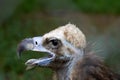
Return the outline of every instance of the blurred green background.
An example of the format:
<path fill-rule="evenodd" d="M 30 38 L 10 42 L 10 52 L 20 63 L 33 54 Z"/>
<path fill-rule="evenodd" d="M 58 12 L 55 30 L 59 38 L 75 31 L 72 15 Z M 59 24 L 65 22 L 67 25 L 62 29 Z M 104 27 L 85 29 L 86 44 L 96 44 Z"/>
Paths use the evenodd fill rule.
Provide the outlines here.
<path fill-rule="evenodd" d="M 59 26 L 65 25 L 66 24 L 70 22 L 77 25 L 86 35 L 87 37 L 87 41 L 91 43 L 94 43 L 93 47 L 93 51 L 94 49 L 98 55 L 104 58 L 106 64 L 110 66 L 114 71 L 120 73 L 120 21 L 120 0 L 62 0 L 11 0 L 0 0 L 0 52 L 0 80 L 51 80 L 52 78 L 52 74 L 53 72 L 49 69 L 45 69 L 37 68 L 33 70 L 27 71 L 25 69 L 26 65 L 25 67 L 24 63 L 27 59 L 35 57 L 38 58 L 38 56 L 44 56 L 40 54 L 36 54 L 35 52 L 24 52 L 27 54 L 23 54 L 22 58 L 20 59 L 17 58 L 16 51 L 17 46 L 20 41 L 25 38 L 30 37 L 43 35 L 45 33 Z"/>

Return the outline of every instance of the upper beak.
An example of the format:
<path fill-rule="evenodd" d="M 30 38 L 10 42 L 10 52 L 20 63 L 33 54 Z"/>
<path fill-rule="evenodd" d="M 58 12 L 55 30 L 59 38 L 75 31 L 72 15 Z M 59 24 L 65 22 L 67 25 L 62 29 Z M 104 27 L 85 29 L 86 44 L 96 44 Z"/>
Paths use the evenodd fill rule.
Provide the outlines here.
<path fill-rule="evenodd" d="M 18 57 L 20 57 L 22 52 L 26 50 L 29 50 L 42 52 L 46 52 L 50 55 L 52 56 L 47 58 L 41 59 L 42 58 L 38 59 L 30 59 L 25 63 L 28 67 L 32 68 L 32 67 L 37 65 L 40 66 L 44 66 L 48 65 L 52 60 L 53 62 L 54 57 L 55 59 L 55 54 L 43 47 L 42 42 L 43 44 L 43 38 L 41 37 L 35 37 L 31 38 L 27 38 L 21 41 L 19 45 L 18 46 L 17 53 Z"/>
<path fill-rule="evenodd" d="M 18 46 L 17 53 L 18 57 L 20 57 L 22 52 L 28 50 L 36 51 L 45 52 L 50 52 L 42 46 L 42 42 L 43 38 L 41 37 L 34 37 L 32 38 L 27 38 L 21 41 L 19 45 Z"/>
<path fill-rule="evenodd" d="M 27 38 L 23 40 L 22 40 L 20 44 L 18 46 L 17 53 L 18 57 L 20 57 L 22 52 L 26 50 L 32 50 L 34 46 L 34 43 L 32 38 Z"/>

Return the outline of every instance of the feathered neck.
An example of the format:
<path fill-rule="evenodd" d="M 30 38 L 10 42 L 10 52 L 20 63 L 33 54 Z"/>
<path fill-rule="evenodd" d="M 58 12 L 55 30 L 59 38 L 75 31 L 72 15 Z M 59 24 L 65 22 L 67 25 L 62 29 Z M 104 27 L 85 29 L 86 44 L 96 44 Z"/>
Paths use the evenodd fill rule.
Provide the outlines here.
<path fill-rule="evenodd" d="M 80 64 L 82 60 L 84 55 L 82 54 L 84 54 L 83 50 L 80 50 L 80 53 L 73 56 L 70 61 L 66 63 L 63 67 L 55 70 L 55 72 L 54 77 L 53 75 L 54 80 L 71 80 L 73 74 L 74 74 L 76 66 L 78 66 L 79 62 Z"/>

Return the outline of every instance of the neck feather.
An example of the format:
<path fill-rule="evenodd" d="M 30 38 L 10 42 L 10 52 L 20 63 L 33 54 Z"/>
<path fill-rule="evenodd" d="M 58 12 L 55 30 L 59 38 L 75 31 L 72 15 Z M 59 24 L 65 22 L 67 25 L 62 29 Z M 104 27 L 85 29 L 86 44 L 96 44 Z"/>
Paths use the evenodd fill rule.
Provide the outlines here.
<path fill-rule="evenodd" d="M 65 65 L 65 66 L 59 69 L 55 70 L 54 80 L 71 80 L 71 78 L 75 71 L 76 67 L 77 65 L 78 67 L 78 64 L 82 61 L 83 55 L 83 51 L 80 52 L 80 53 L 73 56 L 70 61 L 66 64 Z"/>

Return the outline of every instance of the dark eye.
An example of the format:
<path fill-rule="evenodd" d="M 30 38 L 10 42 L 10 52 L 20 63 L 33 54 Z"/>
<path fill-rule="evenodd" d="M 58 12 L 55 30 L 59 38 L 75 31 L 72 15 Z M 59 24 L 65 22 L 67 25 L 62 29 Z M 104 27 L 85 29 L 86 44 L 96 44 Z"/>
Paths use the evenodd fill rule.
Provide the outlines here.
<path fill-rule="evenodd" d="M 55 40 L 51 40 L 52 45 L 57 46 L 58 44 L 59 43 L 57 39 L 53 39 Z"/>
<path fill-rule="evenodd" d="M 53 49 L 57 49 L 61 47 L 62 45 L 61 40 L 53 37 L 49 38 L 46 38 L 46 40 L 44 44 L 43 43 L 44 47 L 46 45 L 48 48 Z"/>

